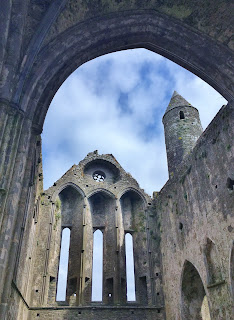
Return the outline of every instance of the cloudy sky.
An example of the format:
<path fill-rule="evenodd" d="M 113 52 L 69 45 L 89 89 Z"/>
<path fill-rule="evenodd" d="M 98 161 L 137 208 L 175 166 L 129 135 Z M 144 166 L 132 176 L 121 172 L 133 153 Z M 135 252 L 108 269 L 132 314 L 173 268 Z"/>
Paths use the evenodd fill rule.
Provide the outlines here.
<path fill-rule="evenodd" d="M 205 129 L 222 105 L 227 101 L 202 80 L 170 61 L 156 54 L 144 49 L 136 49 L 114 53 L 100 57 L 81 66 L 67 79 L 58 91 L 51 104 L 45 122 L 42 137 L 44 188 L 48 188 L 57 180 L 74 164 L 78 164 L 88 153 L 97 149 L 100 153 L 112 153 L 126 171 L 131 173 L 145 191 L 151 195 L 153 191 L 159 191 L 168 179 L 167 165 L 162 117 L 175 89 L 180 94 L 199 110 L 203 128 Z M 62 249 L 66 253 L 60 252 L 63 258 L 60 262 L 61 283 L 57 298 L 63 300 L 65 296 L 69 240 L 68 233 Z M 135 300 L 133 276 L 129 272 L 128 295 L 129 300 Z M 97 284 L 92 294 L 93 300 L 101 300 L 100 289 L 101 278 L 97 280 Z M 131 240 L 126 248 L 129 253 L 129 271 L 133 265 Z M 102 263 L 99 255 L 96 256 L 97 270 L 96 275 L 101 274 Z M 102 245 L 100 241 L 97 247 Z"/>
<path fill-rule="evenodd" d="M 168 179 L 163 127 L 161 119 L 169 102 L 174 89 L 199 110 L 203 128 L 207 126 L 222 105 L 226 103 L 225 99 L 203 81 L 189 72 L 163 57 L 144 49 L 135 49 L 109 54 L 92 60 L 78 68 L 62 85 L 53 99 L 46 118 L 42 136 L 43 154 L 44 188 L 48 188 L 58 179 L 74 164 L 78 164 L 88 153 L 97 149 L 100 153 L 112 153 L 126 171 L 131 173 L 145 191 L 151 195 L 153 191 L 159 191 Z"/>

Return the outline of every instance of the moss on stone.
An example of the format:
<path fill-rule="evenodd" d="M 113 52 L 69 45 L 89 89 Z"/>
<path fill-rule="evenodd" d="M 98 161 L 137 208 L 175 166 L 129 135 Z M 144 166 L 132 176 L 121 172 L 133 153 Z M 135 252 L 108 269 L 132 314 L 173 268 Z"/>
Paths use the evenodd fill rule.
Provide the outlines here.
<path fill-rule="evenodd" d="M 192 10 L 190 8 L 186 7 L 183 5 L 177 5 L 175 4 L 171 7 L 165 6 L 161 7 L 161 10 L 165 13 L 179 19 L 184 19 L 190 16 L 192 12 Z"/>
<path fill-rule="evenodd" d="M 56 211 L 57 211 L 61 209 L 61 201 L 58 197 L 55 202 Z"/>

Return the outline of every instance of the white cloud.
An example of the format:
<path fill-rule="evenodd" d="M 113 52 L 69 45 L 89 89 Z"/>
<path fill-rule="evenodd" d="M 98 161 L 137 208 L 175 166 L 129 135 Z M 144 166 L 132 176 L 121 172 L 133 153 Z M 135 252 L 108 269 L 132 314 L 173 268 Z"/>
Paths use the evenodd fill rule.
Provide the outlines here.
<path fill-rule="evenodd" d="M 91 61 L 82 66 L 68 78 L 54 97 L 47 115 L 42 136 L 43 152 L 44 185 L 45 190 L 64 174 L 71 166 L 84 158 L 88 152 L 98 149 L 100 153 L 112 153 L 127 172 L 131 174 L 149 194 L 160 189 L 165 183 L 168 177 L 163 127 L 161 120 L 174 90 L 178 91 L 186 99 L 199 110 L 202 123 L 204 129 L 219 109 L 227 101 L 203 81 L 177 65 L 154 53 L 143 49 L 136 49 L 110 54 Z M 67 271 L 67 260 L 63 256 L 62 265 L 60 269 L 61 285 L 60 299 L 65 298 Z M 99 301 L 100 296 L 96 290 L 93 297 Z M 133 294 L 133 288 L 128 292 Z"/>
<path fill-rule="evenodd" d="M 170 95 L 176 90 L 186 98 L 192 104 L 199 109 L 203 128 L 207 125 L 221 106 L 225 101 L 217 92 L 200 79 L 175 64 L 156 54 L 143 49 L 136 49 L 110 54 L 91 61 L 82 66 L 68 78 L 54 97 L 46 118 L 43 135 L 43 152 L 44 184 L 46 189 L 64 174 L 71 166 L 84 158 L 88 152 L 98 149 L 100 153 L 112 153 L 127 172 L 131 173 L 138 181 L 141 187 L 151 194 L 155 190 L 159 191 L 167 179 L 167 165 L 164 141 L 163 127 L 161 121 L 164 112 L 170 99 Z"/>

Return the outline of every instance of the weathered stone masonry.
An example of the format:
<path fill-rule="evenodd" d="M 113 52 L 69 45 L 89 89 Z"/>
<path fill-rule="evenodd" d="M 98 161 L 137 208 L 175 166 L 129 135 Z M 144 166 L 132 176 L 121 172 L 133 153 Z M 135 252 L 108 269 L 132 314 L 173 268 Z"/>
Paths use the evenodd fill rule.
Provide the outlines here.
<path fill-rule="evenodd" d="M 228 1 L 174 1 L 166 0 L 138 1 L 118 0 L 84 1 L 67 0 L 39 1 L 0 1 L 0 74 L 0 263 L 0 319 L 24 319 L 37 318 L 66 319 L 94 318 L 120 319 L 155 318 L 164 316 L 164 299 L 166 319 L 197 318 L 204 293 L 208 303 L 212 319 L 231 319 L 231 300 L 233 293 L 233 180 L 233 75 L 232 4 Z M 56 256 L 52 265 L 45 264 L 49 252 L 56 251 L 56 241 L 52 242 L 48 236 L 44 245 L 36 240 L 43 232 L 47 235 L 57 233 L 53 229 L 54 208 L 51 203 L 50 217 L 46 217 L 46 229 L 41 231 L 40 226 L 48 206 L 42 203 L 43 192 L 40 147 L 40 135 L 47 110 L 54 95 L 65 79 L 81 64 L 100 55 L 115 51 L 143 47 L 158 53 L 174 61 L 200 77 L 222 94 L 228 101 L 205 132 L 200 137 L 193 151 L 184 158 L 187 152 L 186 147 L 180 154 L 184 160 L 173 171 L 173 175 L 147 208 L 146 228 L 147 232 L 147 277 L 148 306 L 136 306 L 132 309 L 123 304 L 120 279 L 125 272 L 123 263 L 118 266 L 118 272 L 112 275 L 120 286 L 115 291 L 115 301 L 120 301 L 121 306 L 106 305 L 102 307 L 94 306 L 78 307 L 90 298 L 90 287 L 79 280 L 76 285 L 85 289 L 81 300 L 72 302 L 74 306 L 44 306 L 51 302 L 54 295 L 52 281 L 48 291 L 48 275 L 43 273 L 43 281 L 33 272 L 38 250 L 46 251 L 38 265 L 42 273 L 49 269 L 56 277 Z M 32 287 L 39 283 L 45 292 L 40 295 L 40 306 L 33 304 Z M 124 201 L 119 202 L 106 195 L 116 203 L 117 215 L 124 211 L 127 218 L 129 211 L 121 207 Z M 90 217 L 86 224 L 91 223 L 90 202 L 85 201 L 82 213 Z M 201 293 L 192 297 L 188 288 Z M 71 268 L 77 272 L 77 279 L 80 267 Z M 92 272 L 86 263 L 87 274 Z M 180 138 L 177 151 L 183 143 Z M 61 219 L 56 228 L 59 233 Z M 138 276 L 144 276 L 142 268 Z M 118 256 L 123 255 L 120 249 Z M 81 204 L 79 210 L 81 216 Z"/>
<path fill-rule="evenodd" d="M 13 284 L 22 282 L 22 291 L 27 300 L 27 309 L 22 302 L 18 314 L 18 318 L 33 319 L 87 319 L 139 319 L 143 318 L 148 319 L 196 319 L 200 318 L 204 297 L 208 302 L 209 313 L 212 319 L 231 319 L 232 315 L 233 265 L 232 241 L 233 231 L 233 186 L 229 183 L 233 180 L 233 152 L 231 143 L 233 131 L 233 110 L 225 105 L 206 130 L 200 137 L 192 150 L 194 144 L 186 144 L 186 140 L 196 141 L 197 135 L 196 127 L 201 125 L 197 111 L 194 122 L 194 108 L 175 92 L 166 111 L 170 124 L 181 122 L 173 134 L 168 127 L 164 116 L 165 134 L 175 135 L 170 139 L 166 139 L 168 156 L 176 140 L 186 139 L 176 149 L 180 155 L 186 145 L 186 153 L 181 158 L 182 163 L 177 163 L 170 179 L 159 193 L 154 193 L 153 200 L 139 188 L 138 184 L 129 174 L 124 171 L 112 155 L 99 155 L 97 151 L 90 154 L 76 166 L 75 165 L 46 191 L 42 191 L 42 178 L 40 150 L 40 140 L 37 141 L 38 150 L 36 154 L 38 171 L 35 208 L 26 209 L 31 215 L 25 225 L 28 236 L 19 241 L 17 267 Z M 102 304 L 91 302 L 93 233 L 97 229 L 102 230 L 104 237 L 103 299 Z M 71 232 L 66 300 L 62 302 L 56 300 L 61 234 L 64 227 L 70 228 Z M 124 236 L 128 231 L 133 235 L 136 290 L 136 303 L 126 301 L 126 274 Z M 96 172 L 105 178 L 99 182 L 94 179 Z M 36 178 L 32 172 L 36 170 L 28 168 L 31 181 Z M 180 110 L 185 110 L 182 119 Z M 172 156 L 167 161 L 174 161 Z"/>
<path fill-rule="evenodd" d="M 71 312 L 70 307 L 87 306 L 91 304 L 93 232 L 98 229 L 102 230 L 104 238 L 103 287 L 103 305 L 121 305 L 126 307 L 118 310 L 128 310 L 127 314 L 135 311 L 150 320 L 154 310 L 159 314 L 158 318 L 161 318 L 163 301 L 161 282 L 154 273 L 154 268 L 158 268 L 158 273 L 162 273 L 161 267 L 159 246 L 152 246 L 150 239 L 148 220 L 152 200 L 140 189 L 136 181 L 122 169 L 112 155 L 105 155 L 99 156 L 97 151 L 89 154 L 78 166 L 74 166 L 48 190 L 41 195 L 39 231 L 36 243 L 34 264 L 31 269 L 32 279 L 30 304 L 37 310 L 41 317 L 54 313 L 52 307 L 67 306 L 67 315 Z M 58 277 L 58 265 L 60 252 L 61 230 L 68 226 L 71 231 L 66 302 L 56 302 L 56 285 Z M 126 231 L 133 235 L 135 270 L 136 292 L 136 303 L 127 303 L 126 288 L 125 249 L 124 244 Z M 105 176 L 104 182 L 98 182 L 93 179 L 94 172 L 102 172 Z M 154 291 L 156 285 L 161 296 L 155 296 Z M 155 262 L 149 256 L 153 250 L 155 254 Z M 87 317 L 91 309 L 85 308 Z M 108 309 L 103 308 L 103 316 Z M 41 311 L 39 306 L 44 307 Z"/>
<path fill-rule="evenodd" d="M 160 213 L 162 230 L 161 239 L 164 291 L 167 314 L 168 319 L 180 319 L 182 312 L 182 319 L 198 319 L 198 314 L 195 310 L 193 317 L 186 308 L 186 299 L 200 307 L 199 295 L 192 300 L 194 281 L 186 276 L 188 263 L 193 265 L 193 271 L 189 271 L 191 276 L 197 270 L 204 287 L 200 297 L 207 296 L 209 304 L 211 319 L 231 319 L 233 314 L 233 260 L 231 260 L 231 252 L 233 252 L 233 211 L 234 205 L 233 188 L 229 183 L 229 179 L 233 180 L 234 169 L 233 156 L 233 107 L 223 106 L 212 122 L 198 140 L 192 152 L 187 155 L 172 177 L 157 195 L 154 200 L 156 211 Z M 188 292 L 183 291 L 184 276 L 187 280 L 186 287 Z M 181 294 L 174 295 L 175 290 Z M 176 309 L 179 304 L 181 310 Z"/>

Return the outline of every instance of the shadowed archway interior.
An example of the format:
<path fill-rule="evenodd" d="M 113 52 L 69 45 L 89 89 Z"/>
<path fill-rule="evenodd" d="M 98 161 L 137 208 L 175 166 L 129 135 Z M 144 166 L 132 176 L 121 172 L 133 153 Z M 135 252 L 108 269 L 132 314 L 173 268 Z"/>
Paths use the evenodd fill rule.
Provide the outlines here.
<path fill-rule="evenodd" d="M 201 278 L 198 272 L 191 262 L 186 261 L 184 267 L 182 278 L 181 299 L 181 305 L 182 319 L 185 320 L 189 319 L 194 320 L 209 320 L 209 308 L 207 302 L 206 294 L 204 288 Z M 201 308 L 206 304 L 206 307 Z M 203 312 L 204 308 L 207 309 Z"/>

